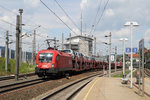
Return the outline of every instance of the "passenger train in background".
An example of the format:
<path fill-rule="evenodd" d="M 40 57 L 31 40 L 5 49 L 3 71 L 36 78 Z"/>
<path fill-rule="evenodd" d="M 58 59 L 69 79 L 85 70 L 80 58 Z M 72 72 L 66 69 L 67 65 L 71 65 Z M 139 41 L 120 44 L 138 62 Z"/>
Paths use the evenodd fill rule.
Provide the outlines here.
<path fill-rule="evenodd" d="M 117 69 L 118 68 L 122 68 L 122 66 L 123 66 L 121 61 L 117 61 L 116 64 Z"/>
<path fill-rule="evenodd" d="M 67 74 L 79 72 L 88 70 L 99 69 L 103 69 L 103 68 L 107 69 L 108 67 L 108 62 L 101 61 L 92 57 L 88 57 L 83 55 L 82 53 L 76 52 L 72 50 L 60 50 L 62 51 L 56 50 L 49 49 L 45 50 L 42 50 L 37 53 L 36 60 L 36 64 L 35 73 L 40 77 L 50 76 L 55 75 L 63 75 L 67 73 Z M 113 68 L 115 67 L 115 63 L 111 63 L 111 68 Z"/>

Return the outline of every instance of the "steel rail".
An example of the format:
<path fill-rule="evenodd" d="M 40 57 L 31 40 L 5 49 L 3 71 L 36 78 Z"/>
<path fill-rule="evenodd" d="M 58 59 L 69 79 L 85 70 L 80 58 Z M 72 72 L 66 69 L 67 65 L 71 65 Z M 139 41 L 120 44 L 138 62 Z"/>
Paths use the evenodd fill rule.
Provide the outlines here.
<path fill-rule="evenodd" d="M 61 92 L 77 84 L 78 83 L 82 82 L 96 76 L 103 76 L 103 74 L 101 73 L 97 73 L 99 74 L 96 74 L 89 76 L 85 78 L 80 79 L 74 82 L 69 84 L 69 85 L 62 87 L 62 88 L 55 91 L 47 95 L 40 99 L 41 100 L 47 100 L 51 98 Z M 68 97 L 65 99 L 67 100 L 71 99 L 75 94 L 88 84 L 91 80 L 85 83 L 75 91 Z"/>
<path fill-rule="evenodd" d="M 15 79 L 15 75 L 10 75 L 12 76 L 0 76 L 0 81 L 12 79 Z M 21 74 L 20 73 L 19 78 L 23 77 L 34 76 L 36 74 L 34 73 L 30 73 L 26 74 Z"/>

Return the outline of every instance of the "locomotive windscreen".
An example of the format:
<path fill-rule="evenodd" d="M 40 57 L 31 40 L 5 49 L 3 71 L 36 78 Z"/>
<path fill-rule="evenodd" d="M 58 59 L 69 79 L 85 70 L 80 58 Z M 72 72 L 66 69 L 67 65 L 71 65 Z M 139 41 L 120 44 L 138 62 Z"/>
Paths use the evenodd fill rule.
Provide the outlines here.
<path fill-rule="evenodd" d="M 54 53 L 39 53 L 39 62 L 52 62 L 53 54 Z"/>

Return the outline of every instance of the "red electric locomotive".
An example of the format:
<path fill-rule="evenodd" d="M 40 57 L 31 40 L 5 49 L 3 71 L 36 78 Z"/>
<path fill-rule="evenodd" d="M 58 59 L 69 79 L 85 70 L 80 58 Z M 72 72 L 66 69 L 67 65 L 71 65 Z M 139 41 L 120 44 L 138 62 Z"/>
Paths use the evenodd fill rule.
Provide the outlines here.
<path fill-rule="evenodd" d="M 36 64 L 35 73 L 40 77 L 59 74 L 64 74 L 66 72 L 70 72 L 72 69 L 72 56 L 73 55 L 62 52 L 60 52 L 56 50 L 42 50 L 38 52 L 36 59 Z"/>

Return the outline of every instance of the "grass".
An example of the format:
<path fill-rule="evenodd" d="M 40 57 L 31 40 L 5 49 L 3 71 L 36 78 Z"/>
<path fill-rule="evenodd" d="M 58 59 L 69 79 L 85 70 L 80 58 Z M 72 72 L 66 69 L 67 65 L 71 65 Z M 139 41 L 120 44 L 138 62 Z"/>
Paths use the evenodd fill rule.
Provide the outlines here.
<path fill-rule="evenodd" d="M 13 59 L 9 59 L 8 70 L 8 72 L 5 72 L 5 58 L 0 57 L 0 76 L 8 75 L 15 74 L 15 60 Z M 25 73 L 34 72 L 35 70 L 35 66 L 34 65 L 22 62 L 21 66 L 19 68 L 19 73 Z"/>
<path fill-rule="evenodd" d="M 113 75 L 111 76 L 114 77 L 123 77 L 123 71 L 121 74 Z M 126 70 L 125 73 L 126 75 L 130 73 L 130 70 Z"/>

